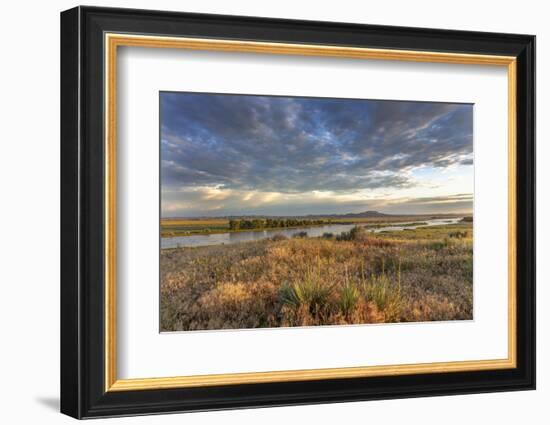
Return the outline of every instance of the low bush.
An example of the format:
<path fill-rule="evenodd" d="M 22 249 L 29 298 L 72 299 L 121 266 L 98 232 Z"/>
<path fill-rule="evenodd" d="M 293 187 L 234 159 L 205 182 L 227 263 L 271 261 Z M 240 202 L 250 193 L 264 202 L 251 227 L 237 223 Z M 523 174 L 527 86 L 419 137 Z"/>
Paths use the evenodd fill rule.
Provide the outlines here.
<path fill-rule="evenodd" d="M 339 301 L 339 306 L 340 310 L 346 319 L 349 319 L 351 315 L 356 307 L 359 301 L 360 293 L 356 285 L 351 282 L 347 282 L 341 287 Z"/>
<path fill-rule="evenodd" d="M 466 231 L 457 231 L 449 233 L 449 237 L 451 238 L 455 238 L 460 239 L 465 238 L 468 236 L 468 232 Z"/>
<path fill-rule="evenodd" d="M 367 239 L 369 233 L 364 226 L 355 226 L 348 232 L 343 232 L 335 238 L 340 241 L 359 241 Z"/>

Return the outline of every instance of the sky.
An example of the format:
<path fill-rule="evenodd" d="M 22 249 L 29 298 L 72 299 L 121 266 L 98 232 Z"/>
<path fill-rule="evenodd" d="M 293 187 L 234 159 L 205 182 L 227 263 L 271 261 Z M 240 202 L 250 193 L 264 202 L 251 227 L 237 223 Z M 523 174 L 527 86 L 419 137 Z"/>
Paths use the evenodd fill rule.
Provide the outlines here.
<path fill-rule="evenodd" d="M 354 213 L 371 210 L 395 214 L 471 213 L 473 198 L 473 106 L 469 104 L 399 101 L 239 95 L 176 92 L 160 92 L 161 217 L 185 217 L 243 215 L 293 215 Z"/>

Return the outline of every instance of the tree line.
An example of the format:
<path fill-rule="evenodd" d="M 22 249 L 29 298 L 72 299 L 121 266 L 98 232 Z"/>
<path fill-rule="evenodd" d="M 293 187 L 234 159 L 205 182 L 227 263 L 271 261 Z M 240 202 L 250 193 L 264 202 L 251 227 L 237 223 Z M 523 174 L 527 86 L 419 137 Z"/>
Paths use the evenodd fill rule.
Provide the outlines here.
<path fill-rule="evenodd" d="M 285 219 L 270 219 L 233 219 L 229 220 L 229 226 L 230 230 L 253 229 L 275 228 L 296 227 L 326 224 L 325 220 L 321 219 L 314 220 L 308 219 L 297 219 L 293 218 Z M 330 224 L 330 219 L 327 224 Z"/>

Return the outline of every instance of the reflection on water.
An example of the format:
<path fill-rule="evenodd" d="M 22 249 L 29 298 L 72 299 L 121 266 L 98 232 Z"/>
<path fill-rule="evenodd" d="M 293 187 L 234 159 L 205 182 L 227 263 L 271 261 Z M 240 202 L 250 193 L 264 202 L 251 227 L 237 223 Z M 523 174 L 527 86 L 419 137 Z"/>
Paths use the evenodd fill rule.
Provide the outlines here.
<path fill-rule="evenodd" d="M 350 230 L 356 224 L 331 224 L 333 225 L 287 229 L 273 229 L 242 232 L 231 232 L 215 234 L 168 237 L 161 238 L 161 248 L 193 247 L 213 245 L 228 244 L 259 240 L 272 237 L 275 235 L 283 235 L 290 238 L 294 235 L 301 232 L 306 232 L 309 237 L 317 237 L 321 236 L 325 233 L 331 233 L 335 236 Z M 370 231 L 376 233 L 384 231 L 398 231 L 406 229 L 414 229 L 420 227 L 432 226 L 446 224 L 453 224 L 459 222 L 463 217 L 451 219 L 440 219 L 424 220 L 421 222 L 426 224 L 411 226 L 403 226 L 404 223 L 396 223 L 383 227 L 368 229 Z"/>

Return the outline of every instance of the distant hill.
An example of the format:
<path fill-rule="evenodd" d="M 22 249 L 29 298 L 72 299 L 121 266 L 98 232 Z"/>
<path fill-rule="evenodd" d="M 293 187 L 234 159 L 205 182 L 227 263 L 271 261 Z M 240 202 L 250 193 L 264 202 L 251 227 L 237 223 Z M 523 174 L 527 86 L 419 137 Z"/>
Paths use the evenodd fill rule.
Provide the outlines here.
<path fill-rule="evenodd" d="M 392 215 L 370 210 L 371 211 L 367 211 L 358 213 L 349 213 L 341 215 L 334 215 L 335 217 L 339 217 L 360 218 L 381 217 L 393 216 Z"/>
<path fill-rule="evenodd" d="M 324 214 L 306 215 L 301 217 L 310 219 L 323 218 L 332 218 L 336 219 L 341 218 L 368 218 L 387 217 L 391 217 L 396 215 L 381 213 L 381 212 L 369 210 L 370 211 L 366 211 L 358 213 L 334 214 Z"/>
<path fill-rule="evenodd" d="M 398 217 L 402 215 L 387 214 L 370 210 L 358 213 L 334 214 L 329 214 L 291 215 L 235 215 L 210 217 L 181 217 L 182 219 L 235 219 L 274 218 L 278 219 L 285 218 L 301 218 L 308 219 L 329 218 L 333 219 L 344 218 L 366 218 L 389 217 Z M 170 217 L 171 218 L 166 218 L 172 220 L 180 218 L 180 217 Z"/>
<path fill-rule="evenodd" d="M 299 215 L 263 215 L 259 214 L 239 215 L 212 216 L 165 217 L 160 220 L 218 220 L 247 219 L 251 220 L 256 219 L 288 219 L 292 218 L 299 219 L 308 219 L 312 220 L 317 219 L 350 219 L 373 218 L 386 218 L 389 220 L 394 220 L 398 218 L 413 218 L 434 219 L 451 218 L 461 216 L 471 216 L 471 214 L 463 213 L 443 213 L 421 214 L 391 214 L 378 212 L 378 211 L 369 210 L 357 213 L 333 214 L 321 214 Z"/>

